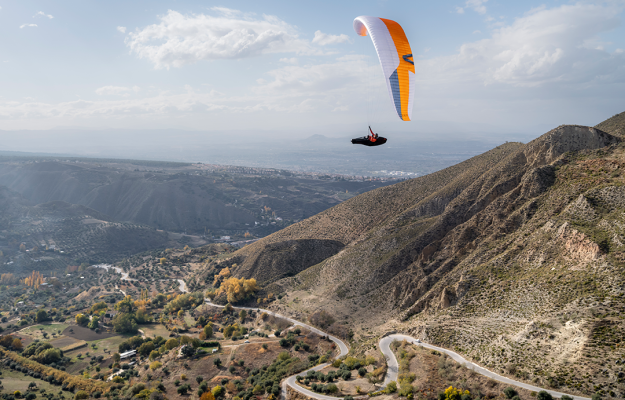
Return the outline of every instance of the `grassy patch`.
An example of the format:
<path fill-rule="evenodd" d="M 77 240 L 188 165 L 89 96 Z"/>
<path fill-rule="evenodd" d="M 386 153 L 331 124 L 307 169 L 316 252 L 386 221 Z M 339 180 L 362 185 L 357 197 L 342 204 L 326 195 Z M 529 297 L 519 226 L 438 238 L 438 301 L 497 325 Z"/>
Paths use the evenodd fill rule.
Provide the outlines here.
<path fill-rule="evenodd" d="M 17 390 L 23 393 L 27 391 L 29 383 L 34 381 L 37 385 L 37 390 L 44 389 L 48 392 L 52 392 L 55 393 L 59 391 L 59 387 L 49 384 L 49 383 L 10 369 L 2 369 L 2 383 L 4 387 L 4 392 L 11 393 Z"/>
<path fill-rule="evenodd" d="M 19 333 L 41 341 L 49 341 L 62 336 L 60 332 L 62 332 L 69 326 L 66 324 L 41 324 L 28 327 L 20 331 Z"/>

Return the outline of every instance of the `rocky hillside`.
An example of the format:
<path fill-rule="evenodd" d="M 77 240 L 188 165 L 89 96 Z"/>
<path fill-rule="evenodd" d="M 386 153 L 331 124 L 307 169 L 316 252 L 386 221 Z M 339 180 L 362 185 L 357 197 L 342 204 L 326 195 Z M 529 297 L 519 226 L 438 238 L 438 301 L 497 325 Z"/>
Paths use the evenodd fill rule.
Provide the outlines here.
<path fill-rule="evenodd" d="M 625 147 L 618 135 L 622 126 L 613 118 L 599 126 L 608 126 L 615 136 L 596 128 L 581 126 L 560 126 L 527 144 L 509 143 L 437 173 L 365 193 L 244 248 L 227 261 L 208 267 L 207 274 L 232 263 L 235 276 L 254 277 L 270 292 L 286 294 L 272 307 L 301 316 L 323 309 L 333 314 L 337 322 L 355 329 L 354 346 L 361 352 L 371 347 L 379 334 L 393 330 L 411 332 L 431 342 L 454 349 L 498 371 L 573 393 L 625 394 L 620 361 L 625 355 L 621 341 L 625 334 L 625 325 L 621 317 L 625 302 L 625 175 Z"/>

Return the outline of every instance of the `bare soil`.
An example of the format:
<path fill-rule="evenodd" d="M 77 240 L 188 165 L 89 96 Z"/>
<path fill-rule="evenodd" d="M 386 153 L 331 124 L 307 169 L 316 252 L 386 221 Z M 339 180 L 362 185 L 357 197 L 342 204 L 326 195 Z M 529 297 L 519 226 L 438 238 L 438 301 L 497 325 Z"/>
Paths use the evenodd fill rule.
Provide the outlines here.
<path fill-rule="evenodd" d="M 77 325 L 73 325 L 66 328 L 62 333 L 66 336 L 80 340 L 91 341 L 103 339 L 115 336 L 118 336 L 118 334 L 104 331 L 100 331 L 100 333 L 96 333 L 96 332 L 88 328 L 82 327 Z"/>

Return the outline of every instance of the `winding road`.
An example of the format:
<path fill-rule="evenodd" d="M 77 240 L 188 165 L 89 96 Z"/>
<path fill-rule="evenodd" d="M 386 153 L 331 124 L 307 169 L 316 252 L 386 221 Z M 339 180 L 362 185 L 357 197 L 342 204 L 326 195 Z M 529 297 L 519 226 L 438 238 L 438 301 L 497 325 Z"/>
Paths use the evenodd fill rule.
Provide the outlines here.
<path fill-rule="evenodd" d="M 391 381 L 396 381 L 398 372 L 398 363 L 396 358 L 390 348 L 390 344 L 394 341 L 401 341 L 405 340 L 415 345 L 444 353 L 451 357 L 453 360 L 482 375 L 493 379 L 497 381 L 526 389 L 531 391 L 538 392 L 544 390 L 556 397 L 561 397 L 564 395 L 572 396 L 575 400 L 590 400 L 590 398 L 572 395 L 542 388 L 508 378 L 490 371 L 474 363 L 467 360 L 457 353 L 450 350 L 417 341 L 418 340 L 410 336 L 399 334 L 392 334 L 381 339 L 379 343 L 380 348 L 387 360 L 388 367 L 387 376 L 384 382 L 384 387 Z"/>
<path fill-rule="evenodd" d="M 405 340 L 411 344 L 420 346 L 446 354 L 455 361 L 480 374 L 496 381 L 536 392 L 544 390 L 557 398 L 567 394 L 542 388 L 508 378 L 495 373 L 472 362 L 467 360 L 457 353 L 447 349 L 424 343 L 411 336 L 399 334 L 392 334 L 382 338 L 379 343 L 379 347 L 387 362 L 387 373 L 382 387 L 386 387 L 390 381 L 397 381 L 398 371 L 398 362 L 390 347 L 392 342 Z M 341 340 L 307 324 L 265 309 L 250 307 L 232 307 L 237 309 L 254 310 L 287 320 L 294 325 L 303 327 L 321 336 L 326 336 L 336 344 L 340 351 L 337 358 L 347 355 L 349 351 L 348 346 Z M 337 397 L 327 396 L 314 392 L 297 385 L 296 380 L 297 375 L 304 375 L 310 370 L 319 371 L 331 363 L 324 363 L 286 378 L 283 383 L 283 397 L 287 399 L 287 385 L 299 392 L 311 398 L 323 400 L 337 400 Z M 114 268 L 117 272 L 122 274 L 122 280 L 129 280 L 128 275 L 119 268 L 108 265 L 99 265 L 95 267 Z M 186 284 L 182 279 L 176 279 L 179 283 L 179 290 L 184 293 L 188 292 Z M 216 307 L 223 308 L 224 306 L 213 303 L 205 298 L 206 304 Z M 589 400 L 591 398 L 569 395 L 575 400 Z"/>

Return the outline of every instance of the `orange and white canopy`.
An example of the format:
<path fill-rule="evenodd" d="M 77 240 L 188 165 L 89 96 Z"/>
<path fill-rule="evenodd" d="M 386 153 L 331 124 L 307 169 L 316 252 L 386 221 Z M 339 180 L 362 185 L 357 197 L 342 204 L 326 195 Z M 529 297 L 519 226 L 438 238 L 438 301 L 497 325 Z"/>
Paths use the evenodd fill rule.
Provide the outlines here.
<path fill-rule="evenodd" d="M 354 30 L 361 36 L 370 35 L 380 61 L 391 99 L 395 106 L 398 116 L 404 121 L 410 121 L 414 99 L 415 85 L 415 67 L 411 49 L 403 29 L 397 22 L 387 19 L 368 16 L 359 16 L 353 21 Z"/>

